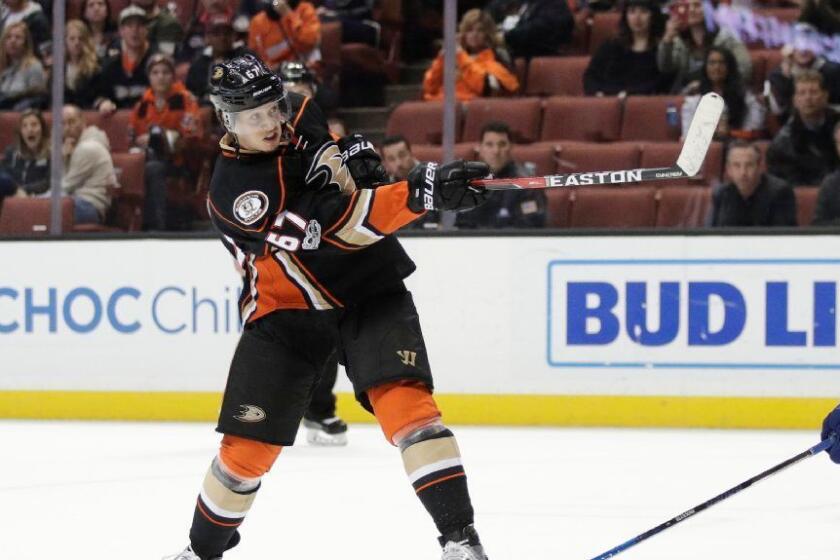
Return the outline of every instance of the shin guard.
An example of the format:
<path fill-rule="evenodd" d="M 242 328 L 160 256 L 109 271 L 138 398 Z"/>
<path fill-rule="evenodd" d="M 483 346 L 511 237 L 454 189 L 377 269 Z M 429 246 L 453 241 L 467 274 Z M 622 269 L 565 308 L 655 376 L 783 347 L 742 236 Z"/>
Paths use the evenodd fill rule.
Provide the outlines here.
<path fill-rule="evenodd" d="M 196 505 L 190 535 L 191 548 L 203 559 L 221 558 L 223 552 L 235 546 L 239 540 L 238 529 L 250 509 L 260 485 L 261 477 L 270 467 L 282 448 L 231 436 L 224 437 L 220 454 L 213 461 L 205 477 Z"/>

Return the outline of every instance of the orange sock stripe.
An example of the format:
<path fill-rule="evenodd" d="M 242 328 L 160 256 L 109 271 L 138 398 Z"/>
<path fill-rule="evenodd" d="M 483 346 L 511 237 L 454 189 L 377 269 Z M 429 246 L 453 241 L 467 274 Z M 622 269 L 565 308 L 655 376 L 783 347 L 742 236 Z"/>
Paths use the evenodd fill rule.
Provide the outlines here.
<path fill-rule="evenodd" d="M 420 421 L 439 418 L 441 414 L 429 389 L 423 384 L 417 381 L 399 381 L 371 388 L 367 392 L 376 417 L 379 422 L 387 440 L 393 444 L 393 436 L 403 428 Z"/>
<path fill-rule="evenodd" d="M 235 523 L 224 523 L 217 521 L 210 516 L 203 508 L 200 499 L 197 502 L 197 508 L 207 520 L 216 525 L 224 527 L 237 527 L 241 525 L 242 521 Z"/>
<path fill-rule="evenodd" d="M 259 478 L 269 471 L 275 460 L 282 450 L 282 446 L 268 444 L 237 436 L 227 434 L 223 437 L 219 454 L 224 467 L 236 476 L 246 480 Z"/>
<path fill-rule="evenodd" d="M 417 495 L 423 490 L 428 488 L 432 486 L 454 478 L 462 477 L 466 476 L 466 473 L 462 472 L 443 477 L 430 482 L 422 486 L 416 490 Z"/>

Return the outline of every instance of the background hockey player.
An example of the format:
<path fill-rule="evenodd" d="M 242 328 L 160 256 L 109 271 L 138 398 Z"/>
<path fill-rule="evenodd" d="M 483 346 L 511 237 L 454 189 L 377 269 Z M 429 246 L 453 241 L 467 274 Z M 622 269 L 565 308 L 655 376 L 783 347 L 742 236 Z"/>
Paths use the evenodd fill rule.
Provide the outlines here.
<path fill-rule="evenodd" d="M 228 133 L 221 141 L 222 153 L 215 168 L 208 201 L 210 215 L 224 242 L 245 273 L 240 310 L 245 325 L 231 365 L 217 428 L 224 436 L 203 483 L 195 508 L 189 545 L 176 560 L 215 559 L 239 542 L 238 528 L 250 508 L 260 484 L 284 446 L 292 445 L 319 373 L 337 351 L 360 403 L 377 417 L 387 441 L 400 448 L 405 469 L 419 499 L 438 527 L 444 560 L 486 560 L 473 523 L 473 511 L 458 446 L 452 433 L 445 427 L 432 394 L 432 377 L 416 309 L 402 280 L 416 268 L 392 233 L 430 209 L 457 210 L 474 207 L 484 201 L 485 193 L 469 186 L 469 180 L 488 175 L 485 163 L 459 161 L 439 167 L 429 162 L 416 167 L 406 181 L 366 188 L 385 181 L 379 158 L 367 141 L 357 135 L 332 141 L 320 110 L 310 99 L 285 92 L 281 80 L 251 55 L 216 66 L 212 74 L 212 101 Z"/>

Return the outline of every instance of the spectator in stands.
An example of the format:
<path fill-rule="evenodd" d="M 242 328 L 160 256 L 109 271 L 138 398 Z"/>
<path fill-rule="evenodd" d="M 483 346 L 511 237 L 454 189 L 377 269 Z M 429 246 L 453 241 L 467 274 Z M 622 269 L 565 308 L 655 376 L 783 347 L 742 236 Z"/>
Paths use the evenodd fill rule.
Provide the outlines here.
<path fill-rule="evenodd" d="M 546 215 L 546 202 L 544 192 L 535 189 L 519 191 L 496 191 L 488 199 L 486 203 L 468 212 L 459 213 L 455 224 L 460 228 L 539 228 L 544 227 Z M 512 178 L 534 175 L 534 169 L 518 164 L 513 160 L 511 151 L 512 147 L 510 127 L 505 122 L 491 121 L 484 125 L 481 131 L 479 149 L 479 160 L 486 162 L 495 178 Z"/>
<path fill-rule="evenodd" d="M 325 92 L 326 88 L 321 85 L 313 74 L 304 64 L 294 61 L 286 61 L 281 64 L 278 72 L 285 86 L 291 91 L 313 98 L 321 109 L 328 115 L 327 120 L 329 130 L 340 138 L 347 134 L 343 121 L 333 115 L 336 103 L 332 92 Z"/>
<path fill-rule="evenodd" d="M 837 166 L 838 156 L 834 146 L 833 133 L 835 126 L 840 119 L 840 114 L 828 107 L 828 94 L 825 88 L 822 75 L 815 70 L 807 70 L 795 78 L 794 109 L 793 114 L 771 143 L 767 155 L 769 172 L 795 185 L 818 185 L 828 173 Z"/>
<path fill-rule="evenodd" d="M 86 25 L 80 20 L 71 20 L 66 23 L 66 60 L 65 83 L 65 102 L 71 105 L 77 105 L 83 108 L 92 108 L 95 98 L 95 85 L 99 77 L 101 70 L 100 64 L 91 35 Z"/>
<path fill-rule="evenodd" d="M 214 15 L 203 22 L 206 33 L 204 40 L 205 46 L 202 51 L 198 53 L 191 63 L 186 80 L 187 87 L 202 105 L 211 105 L 209 98 L 209 83 L 210 73 L 213 65 L 233 57 L 240 56 L 249 52 L 244 46 L 236 47 L 234 43 L 235 36 L 231 16 L 227 15 Z"/>
<path fill-rule="evenodd" d="M 14 185 L 17 195 L 22 196 L 41 195 L 49 189 L 50 158 L 48 129 L 44 118 L 40 111 L 32 109 L 27 109 L 21 114 L 15 144 L 6 148 L 0 167 L 0 184 L 4 184 L 7 191 L 10 180 Z"/>
<path fill-rule="evenodd" d="M 321 33 L 321 26 L 313 3 L 303 0 L 273 0 L 251 20 L 247 46 L 272 68 L 276 68 L 285 60 L 297 60 L 312 68 L 320 59 L 319 45 Z"/>
<path fill-rule="evenodd" d="M 119 27 L 120 47 L 112 52 L 104 64 L 95 102 L 95 106 L 102 114 L 110 114 L 119 109 L 131 108 L 136 104 L 149 84 L 145 70 L 148 61 L 155 51 L 155 46 L 148 42 L 148 32 L 145 24 L 146 14 L 141 8 L 131 5 L 122 10 L 119 17 Z"/>
<path fill-rule="evenodd" d="M 840 64 L 829 61 L 823 56 L 816 54 L 820 49 L 820 43 L 816 31 L 813 26 L 800 23 L 795 26 L 795 36 L 792 43 L 784 46 L 781 51 L 782 55 L 781 64 L 770 73 L 771 94 L 770 109 L 783 123 L 790 115 L 792 100 L 794 92 L 794 78 L 806 70 L 816 70 L 823 75 L 825 85 L 829 93 L 829 103 L 834 104 L 840 104 Z"/>
<path fill-rule="evenodd" d="M 412 155 L 410 144 L 404 136 L 400 135 L 395 135 L 384 138 L 381 145 L 382 160 L 386 171 L 393 182 L 406 180 L 409 173 L 420 162 Z"/>
<path fill-rule="evenodd" d="M 13 24 L 23 22 L 26 26 L 31 37 L 33 53 L 37 56 L 42 57 L 47 55 L 51 44 L 51 23 L 47 18 L 40 3 L 29 0 L 4 0 L 0 10 L 0 27 L 4 31 Z"/>
<path fill-rule="evenodd" d="M 410 143 L 403 135 L 393 135 L 383 139 L 381 145 L 381 153 L 383 165 L 389 177 L 389 181 L 394 182 L 406 180 L 409 173 L 419 162 L 412 153 Z M 440 226 L 440 213 L 436 211 L 428 211 L 424 216 L 411 223 L 406 229 L 437 230 Z"/>
<path fill-rule="evenodd" d="M 670 16 L 667 22 L 664 36 L 658 47 L 657 60 L 660 71 L 675 75 L 672 91 L 679 92 L 690 82 L 699 78 L 702 72 L 707 50 L 712 46 L 722 47 L 732 52 L 737 62 L 739 75 L 746 78 L 752 76 L 752 66 L 749 54 L 745 46 L 736 36 L 726 29 L 709 30 L 705 17 L 702 0 L 675 0 Z"/>
<path fill-rule="evenodd" d="M 171 57 L 158 53 L 151 57 L 146 65 L 150 86 L 132 112 L 131 125 L 135 147 L 146 151 L 145 177 L 146 200 L 144 218 L 144 229 L 161 230 L 167 228 L 166 186 L 169 178 L 185 177 L 188 173 L 184 163 L 184 147 L 201 137 L 201 123 L 197 101 L 181 82 L 175 81 L 175 64 Z"/>
<path fill-rule="evenodd" d="M 81 19 L 87 26 L 91 34 L 97 55 L 102 59 L 106 58 L 109 49 L 112 44 L 117 38 L 117 28 L 112 17 L 111 6 L 108 0 L 83 0 L 81 7 Z"/>
<path fill-rule="evenodd" d="M 74 201 L 75 224 L 99 224 L 103 222 L 111 201 L 109 189 L 116 185 L 116 178 L 108 138 L 102 130 L 94 126 L 86 126 L 84 116 L 79 107 L 72 105 L 65 105 L 62 114 L 64 131 L 63 154 L 65 160 L 64 173 L 62 179 L 62 189 L 65 196 L 71 196 Z"/>
<path fill-rule="evenodd" d="M 378 48 L 381 29 L 379 23 L 373 20 L 373 14 L 374 0 L 324 0 L 319 6 L 317 10 L 321 22 L 336 21 L 341 22 L 342 43 L 363 43 Z"/>
<path fill-rule="evenodd" d="M 144 10 L 146 17 L 146 23 L 148 31 L 148 40 L 157 46 L 158 51 L 172 56 L 176 55 L 176 50 L 181 44 L 184 38 L 184 31 L 176 17 L 168 10 L 159 6 L 157 0 L 132 0 L 132 4 Z"/>
<path fill-rule="evenodd" d="M 549 56 L 558 54 L 560 46 L 571 40 L 575 22 L 566 0 L 521 0 L 513 3 L 508 7 L 510 12 L 501 23 L 500 28 L 512 56 L 519 57 Z"/>
<path fill-rule="evenodd" d="M 715 137 L 721 141 L 732 137 L 757 138 L 764 129 L 766 111 L 764 106 L 753 93 L 745 88 L 743 81 L 739 75 L 736 61 L 731 52 L 724 48 L 713 46 L 707 52 L 703 71 L 700 80 L 689 85 L 682 109 L 682 125 L 683 135 L 687 131 L 702 96 L 707 93 L 713 92 L 722 96 L 725 102 L 725 109 L 719 123 Z"/>
<path fill-rule="evenodd" d="M 457 78 L 455 90 L 457 100 L 465 101 L 478 97 L 496 94 L 513 93 L 519 89 L 519 81 L 510 69 L 510 59 L 507 53 L 496 43 L 495 26 L 491 16 L 479 9 L 473 9 L 465 13 L 459 25 L 459 43 L 456 54 Z M 444 55 L 442 51 L 425 74 L 423 85 L 423 95 L 426 100 L 443 100 L 443 79 Z"/>
<path fill-rule="evenodd" d="M 801 9 L 799 20 L 812 26 L 821 33 L 827 35 L 832 35 L 840 33 L 840 4 L 835 0 L 804 0 L 801 4 Z"/>
<path fill-rule="evenodd" d="M 0 109 L 10 110 L 18 110 L 42 106 L 46 100 L 46 90 L 47 80 L 44 68 L 32 50 L 32 43 L 27 26 L 22 21 L 5 27 L 0 38 Z"/>
<path fill-rule="evenodd" d="M 794 192 L 790 184 L 781 179 L 760 171 L 761 151 L 753 144 L 740 139 L 731 144 L 727 155 L 726 172 L 730 181 L 714 189 L 712 207 L 709 223 L 714 227 L 741 226 L 796 226 L 796 202 Z"/>
<path fill-rule="evenodd" d="M 587 95 L 650 95 L 663 93 L 668 90 L 670 77 L 662 74 L 657 65 L 657 45 L 664 29 L 664 19 L 658 4 L 652 0 L 628 0 L 624 6 L 621 17 L 617 37 L 602 44 L 591 59 L 584 76 L 584 90 Z"/>
<path fill-rule="evenodd" d="M 840 225 L 840 169 L 837 169 L 823 180 L 819 190 L 812 224 L 823 226 L 831 225 L 836 226 Z M 840 157 L 840 123 L 834 127 L 833 138 L 836 152 Z"/>
<path fill-rule="evenodd" d="M 223 20 L 230 29 L 231 39 L 231 45 L 234 39 L 233 30 L 233 23 L 234 13 L 230 2 L 223 0 L 201 0 L 200 8 L 191 18 L 186 31 L 186 38 L 178 56 L 179 61 L 192 61 L 202 53 L 208 45 L 208 36 L 211 32 L 210 28 L 219 25 Z"/>

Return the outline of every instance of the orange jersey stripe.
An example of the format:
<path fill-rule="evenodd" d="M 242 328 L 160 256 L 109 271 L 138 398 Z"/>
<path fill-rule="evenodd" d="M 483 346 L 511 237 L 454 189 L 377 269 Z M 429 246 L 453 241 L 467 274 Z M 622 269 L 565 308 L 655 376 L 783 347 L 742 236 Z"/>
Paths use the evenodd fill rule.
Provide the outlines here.
<path fill-rule="evenodd" d="M 381 233 L 389 234 L 410 223 L 422 215 L 415 213 L 409 209 L 407 205 L 409 190 L 407 181 L 401 181 L 396 183 L 378 188 L 374 192 L 374 196 L 368 218 L 368 222 Z"/>
<path fill-rule="evenodd" d="M 300 288 L 290 280 L 283 269 L 271 256 L 257 258 L 254 264 L 258 272 L 256 285 L 257 293 L 257 308 L 248 321 L 253 321 L 277 309 L 309 309 L 310 305 Z"/>

